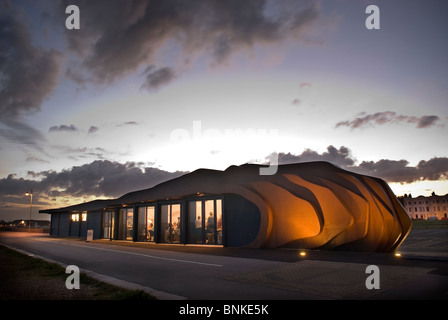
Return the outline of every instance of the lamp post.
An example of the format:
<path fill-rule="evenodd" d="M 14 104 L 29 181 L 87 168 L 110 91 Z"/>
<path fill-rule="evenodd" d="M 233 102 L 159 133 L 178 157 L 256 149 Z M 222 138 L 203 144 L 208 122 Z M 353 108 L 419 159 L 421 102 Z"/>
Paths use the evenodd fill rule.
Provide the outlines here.
<path fill-rule="evenodd" d="M 31 229 L 31 222 L 32 206 L 32 201 L 33 195 L 31 190 L 30 192 L 26 192 L 25 194 L 26 196 L 30 196 L 30 211 L 29 226 L 28 231 L 31 232 L 30 227 Z"/>

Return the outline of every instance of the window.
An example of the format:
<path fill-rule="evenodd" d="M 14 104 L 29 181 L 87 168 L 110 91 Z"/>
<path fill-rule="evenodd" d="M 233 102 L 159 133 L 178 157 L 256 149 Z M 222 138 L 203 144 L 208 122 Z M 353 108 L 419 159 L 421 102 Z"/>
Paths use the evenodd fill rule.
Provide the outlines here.
<path fill-rule="evenodd" d="M 188 205 L 188 243 L 201 244 L 223 244 L 222 233 L 222 199 L 217 199 L 215 200 L 210 200 L 190 201 Z"/>
<path fill-rule="evenodd" d="M 74 222 L 78 222 L 79 220 L 79 214 L 72 214 L 71 216 L 71 220 Z"/>
<path fill-rule="evenodd" d="M 154 241 L 154 227 L 155 219 L 154 221 L 155 211 L 155 206 L 150 206 L 146 207 L 139 207 L 138 226 L 138 241 Z"/>
<path fill-rule="evenodd" d="M 123 240 L 133 240 L 133 208 L 122 208 L 124 209 L 120 209 L 119 217 L 118 234 L 118 239 Z"/>
<path fill-rule="evenodd" d="M 103 212 L 102 219 L 103 220 L 102 223 L 103 228 L 102 233 L 102 237 L 105 239 L 110 239 L 112 235 L 112 224 L 113 212 L 107 211 L 105 212 Z"/>
<path fill-rule="evenodd" d="M 188 208 L 189 212 L 188 225 L 188 243 L 195 244 L 202 243 L 202 231 L 203 227 L 202 222 L 203 221 L 202 216 L 202 201 L 190 201 Z"/>
<path fill-rule="evenodd" d="M 160 241 L 170 243 L 180 243 L 181 227 L 181 215 L 180 217 L 181 209 L 181 204 L 168 204 L 161 206 L 161 218 L 160 223 L 161 227 L 160 232 Z"/>
<path fill-rule="evenodd" d="M 87 221 L 87 213 L 82 213 L 81 218 L 83 222 Z"/>

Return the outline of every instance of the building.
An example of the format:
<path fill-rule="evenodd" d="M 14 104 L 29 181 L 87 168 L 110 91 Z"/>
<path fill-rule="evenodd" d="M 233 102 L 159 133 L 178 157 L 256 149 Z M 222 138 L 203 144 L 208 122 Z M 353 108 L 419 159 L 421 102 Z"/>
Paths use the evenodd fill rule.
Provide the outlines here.
<path fill-rule="evenodd" d="M 412 219 L 435 220 L 443 220 L 448 219 L 448 194 L 442 196 L 436 195 L 433 191 L 431 195 L 427 197 L 423 196 L 419 196 L 414 199 L 411 194 L 407 195 L 406 193 L 403 197 L 399 197 L 400 201 Z"/>
<path fill-rule="evenodd" d="M 260 165 L 232 166 L 223 171 L 201 169 L 160 184 L 152 188 L 129 193 L 117 199 L 99 200 L 67 207 L 39 211 L 51 215 L 51 235 L 59 236 L 86 237 L 87 230 L 93 230 L 93 239 L 144 241 L 159 243 L 217 245 L 233 247 L 274 248 L 278 247 L 393 252 L 407 236 L 411 226 L 411 220 L 388 186 L 383 180 L 349 172 L 326 162 L 311 162 L 278 166 L 277 174 L 271 175 L 260 175 Z"/>

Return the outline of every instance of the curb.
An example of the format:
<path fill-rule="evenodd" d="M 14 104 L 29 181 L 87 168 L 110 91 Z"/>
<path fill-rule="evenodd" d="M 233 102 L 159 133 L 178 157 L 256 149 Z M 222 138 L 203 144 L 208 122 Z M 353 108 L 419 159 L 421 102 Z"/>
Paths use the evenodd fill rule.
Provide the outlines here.
<path fill-rule="evenodd" d="M 151 288 L 130 282 L 118 279 L 92 271 L 80 268 L 80 271 L 83 272 L 88 276 L 96 280 L 125 289 L 132 290 L 141 290 L 155 297 L 160 300 L 187 300 L 188 298 L 181 296 L 161 291 Z M 10 246 L 0 242 L 0 244 L 10 249 L 31 257 L 40 259 L 49 263 L 56 264 L 66 269 L 68 265 L 61 262 L 44 257 Z"/>

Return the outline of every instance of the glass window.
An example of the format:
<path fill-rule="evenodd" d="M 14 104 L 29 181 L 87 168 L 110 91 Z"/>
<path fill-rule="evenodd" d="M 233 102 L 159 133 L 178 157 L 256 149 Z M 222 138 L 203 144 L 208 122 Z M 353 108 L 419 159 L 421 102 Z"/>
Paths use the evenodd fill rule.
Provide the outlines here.
<path fill-rule="evenodd" d="M 72 214 L 71 216 L 71 220 L 74 222 L 78 222 L 79 220 L 79 214 Z"/>
<path fill-rule="evenodd" d="M 160 240 L 161 242 L 176 243 L 180 243 L 181 227 L 181 204 L 169 204 L 167 205 L 161 205 L 161 229 Z"/>
<path fill-rule="evenodd" d="M 133 208 L 122 208 L 124 209 L 120 209 L 119 217 L 118 234 L 118 239 L 123 240 L 133 240 Z"/>
<path fill-rule="evenodd" d="M 138 231 L 137 240 L 140 241 L 146 241 L 147 237 L 146 220 L 146 207 L 139 207 L 138 212 Z"/>
<path fill-rule="evenodd" d="M 127 210 L 126 221 L 126 240 L 133 240 L 133 209 L 129 209 Z"/>
<path fill-rule="evenodd" d="M 108 211 L 103 213 L 103 223 L 102 221 L 103 228 L 103 232 L 102 237 L 106 239 L 110 239 L 111 237 L 111 226 L 112 212 L 111 212 Z"/>
<path fill-rule="evenodd" d="M 147 216 L 146 215 L 147 223 L 147 236 L 148 234 L 147 240 L 150 241 L 154 241 L 154 234 L 155 214 L 155 207 L 153 206 L 151 206 L 146 208 Z"/>
<path fill-rule="evenodd" d="M 201 244 L 223 244 L 222 227 L 222 199 L 215 199 L 217 200 L 212 200 L 190 201 L 188 205 L 188 243 Z"/>
<path fill-rule="evenodd" d="M 87 213 L 82 213 L 81 217 L 82 215 L 82 220 L 83 222 L 87 221 Z"/>
<path fill-rule="evenodd" d="M 189 215 L 188 238 L 188 243 L 195 244 L 202 243 L 202 227 L 203 229 L 202 222 L 202 201 L 189 201 Z"/>
<path fill-rule="evenodd" d="M 222 201 L 221 199 L 217 199 L 216 202 L 216 207 L 217 231 L 217 244 L 221 244 L 223 243 L 222 240 Z"/>
<path fill-rule="evenodd" d="M 214 200 L 209 200 L 205 201 L 205 227 L 206 239 L 206 243 L 210 244 L 214 244 L 215 242 L 215 217 Z"/>
<path fill-rule="evenodd" d="M 138 241 L 154 241 L 154 221 L 155 207 L 153 206 L 149 206 L 147 207 L 140 207 L 139 209 L 138 224 Z"/>

